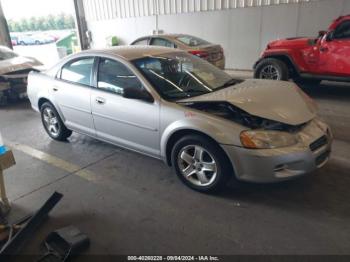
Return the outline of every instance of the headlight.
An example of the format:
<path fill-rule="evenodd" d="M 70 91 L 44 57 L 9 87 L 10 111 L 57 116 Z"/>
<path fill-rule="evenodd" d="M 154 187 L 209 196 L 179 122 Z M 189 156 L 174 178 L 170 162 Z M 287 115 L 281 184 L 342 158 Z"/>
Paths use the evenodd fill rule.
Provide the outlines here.
<path fill-rule="evenodd" d="M 275 131 L 243 131 L 240 135 L 240 139 L 242 144 L 245 148 L 256 149 L 269 149 L 285 147 L 294 145 L 298 143 L 298 139 L 295 135 L 283 132 Z"/>

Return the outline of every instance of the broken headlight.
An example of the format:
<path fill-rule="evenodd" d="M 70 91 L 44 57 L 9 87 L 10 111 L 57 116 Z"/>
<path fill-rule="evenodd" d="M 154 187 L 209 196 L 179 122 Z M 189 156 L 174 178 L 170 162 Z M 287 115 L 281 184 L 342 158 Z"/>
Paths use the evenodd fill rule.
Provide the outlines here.
<path fill-rule="evenodd" d="M 240 139 L 242 144 L 245 148 L 254 149 L 271 149 L 285 147 L 294 145 L 298 143 L 298 140 L 296 135 L 278 131 L 266 131 L 258 130 L 256 131 L 243 131 L 240 135 Z"/>

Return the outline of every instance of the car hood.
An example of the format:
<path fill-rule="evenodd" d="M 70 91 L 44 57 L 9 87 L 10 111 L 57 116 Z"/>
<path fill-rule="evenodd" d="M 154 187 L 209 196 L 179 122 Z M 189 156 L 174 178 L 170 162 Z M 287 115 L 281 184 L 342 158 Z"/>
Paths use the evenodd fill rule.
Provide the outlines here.
<path fill-rule="evenodd" d="M 6 74 L 18 71 L 29 69 L 31 69 L 37 66 L 41 66 L 43 64 L 39 62 L 39 61 L 34 58 L 32 58 L 19 56 L 14 58 L 0 61 L 0 75 Z"/>
<path fill-rule="evenodd" d="M 315 38 L 307 38 L 303 37 L 301 38 L 290 38 L 277 40 L 269 43 L 268 46 L 270 48 L 301 48 L 312 45 L 315 43 Z"/>
<path fill-rule="evenodd" d="M 252 115 L 279 122 L 291 125 L 299 125 L 307 122 L 313 119 L 316 114 L 316 107 L 313 101 L 293 83 L 289 82 L 268 80 L 260 80 L 250 79 L 236 85 L 207 94 L 179 101 L 180 102 L 205 102 L 226 101 Z"/>

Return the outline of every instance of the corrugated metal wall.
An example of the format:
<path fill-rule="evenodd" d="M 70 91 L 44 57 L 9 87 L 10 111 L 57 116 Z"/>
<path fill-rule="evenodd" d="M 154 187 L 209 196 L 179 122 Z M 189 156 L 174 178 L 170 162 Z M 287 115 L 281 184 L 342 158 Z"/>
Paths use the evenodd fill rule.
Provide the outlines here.
<path fill-rule="evenodd" d="M 199 12 L 249 7 L 272 5 L 287 4 L 305 2 L 316 1 L 318 0 L 83 0 L 87 20 L 94 21 L 133 17 L 149 16 L 157 14 L 164 15 L 171 14 L 195 12 Z"/>

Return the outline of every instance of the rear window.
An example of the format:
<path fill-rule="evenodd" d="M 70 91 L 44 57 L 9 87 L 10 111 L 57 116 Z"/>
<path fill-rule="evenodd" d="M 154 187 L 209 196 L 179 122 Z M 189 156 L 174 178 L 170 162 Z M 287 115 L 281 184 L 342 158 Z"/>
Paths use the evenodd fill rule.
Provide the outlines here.
<path fill-rule="evenodd" d="M 182 36 L 180 36 L 176 38 L 176 39 L 184 44 L 188 45 L 189 46 L 194 47 L 204 45 L 210 44 L 209 42 L 204 40 L 197 37 L 186 35 Z"/>

